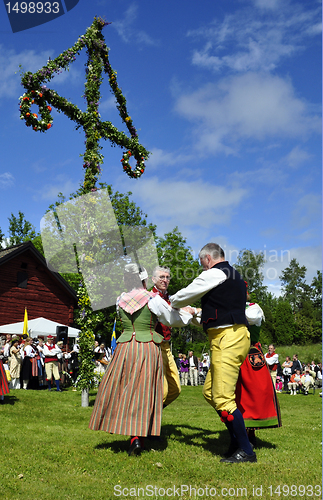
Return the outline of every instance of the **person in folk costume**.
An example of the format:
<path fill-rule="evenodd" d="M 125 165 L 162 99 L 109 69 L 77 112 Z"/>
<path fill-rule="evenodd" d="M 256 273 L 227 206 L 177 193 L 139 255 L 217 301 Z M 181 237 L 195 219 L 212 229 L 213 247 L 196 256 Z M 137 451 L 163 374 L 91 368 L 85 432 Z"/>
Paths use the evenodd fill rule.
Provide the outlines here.
<path fill-rule="evenodd" d="M 72 350 L 70 354 L 70 373 L 72 377 L 73 383 L 74 385 L 76 382 L 78 377 L 79 371 L 79 344 L 75 343 Z M 75 386 L 74 386 L 72 390 L 75 391 L 77 390 Z"/>
<path fill-rule="evenodd" d="M 277 399 L 276 392 L 271 375 L 265 360 L 261 345 L 259 342 L 261 324 L 265 319 L 263 311 L 258 304 L 249 302 L 250 297 L 247 291 L 246 316 L 249 326 L 251 346 L 249 353 L 240 368 L 240 372 L 236 388 L 236 403 L 244 419 L 248 437 L 253 446 L 256 446 L 256 442 L 255 429 L 274 427 L 281 427 L 280 407 Z"/>
<path fill-rule="evenodd" d="M 45 368 L 44 361 L 45 357 L 43 353 L 44 342 L 43 338 L 39 337 L 38 340 L 37 348 L 38 354 L 37 359 L 38 369 L 39 385 L 42 389 L 45 383 Z"/>
<path fill-rule="evenodd" d="M 10 349 L 12 344 L 11 343 L 11 335 L 7 334 L 9 335 L 6 335 L 6 341 L 3 347 L 3 355 L 6 359 L 7 358 L 10 356 Z"/>
<path fill-rule="evenodd" d="M 277 368 L 278 368 L 279 360 L 279 356 L 275 351 L 275 346 L 271 343 L 268 347 L 269 352 L 264 355 L 265 357 L 266 362 L 270 371 L 271 376 L 273 381 L 274 387 L 276 386 Z"/>
<path fill-rule="evenodd" d="M 21 357 L 19 347 L 19 338 L 15 337 L 11 340 L 10 355 L 10 365 L 11 385 L 12 389 L 20 389 L 20 385 L 21 363 Z"/>
<path fill-rule="evenodd" d="M 123 293 L 117 300 L 117 312 L 122 320 L 123 332 L 117 340 L 117 346 L 100 384 L 89 426 L 93 430 L 102 430 L 110 433 L 131 436 L 128 455 L 139 455 L 144 444 L 144 436 L 160 436 L 163 399 L 163 363 L 160 347 L 163 337 L 154 330 L 159 318 L 164 325 L 173 326 L 183 326 L 189 323 L 192 318 L 191 307 L 184 310 L 175 310 L 157 294 L 147 291 L 146 287 L 148 275 L 145 269 L 134 263 L 125 266 L 124 281 L 128 292 Z"/>
<path fill-rule="evenodd" d="M 35 366 L 36 356 L 36 352 L 32 345 L 33 339 L 28 337 L 25 341 L 23 349 L 22 377 L 23 383 L 23 389 L 27 391 L 27 387 L 31 388 L 32 383 L 34 382 L 33 378 L 36 377 L 38 381 L 37 362 Z"/>
<path fill-rule="evenodd" d="M 57 392 L 61 392 L 60 385 L 59 364 L 58 359 L 62 356 L 62 352 L 60 348 L 54 343 L 54 338 L 52 335 L 48 335 L 46 343 L 44 344 L 43 351 L 45 358 L 44 360 L 45 364 L 46 377 L 48 382 L 48 390 L 51 391 L 51 384 L 52 376 L 54 377 L 57 390 Z"/>
<path fill-rule="evenodd" d="M 163 336 L 163 340 L 160 345 L 163 361 L 163 385 L 164 389 L 163 402 L 164 407 L 168 406 L 171 403 L 178 397 L 181 391 L 181 384 L 178 370 L 170 348 L 171 333 L 171 328 L 168 326 L 158 322 L 155 328 L 156 332 Z M 162 266 L 157 266 L 153 271 L 152 279 L 154 286 L 151 291 L 157 294 L 170 305 L 169 296 L 167 291 L 170 281 L 170 269 Z"/>
<path fill-rule="evenodd" d="M 95 363 L 96 365 L 95 372 L 99 374 L 99 375 L 104 373 L 108 364 L 108 354 L 104 343 L 99 344 L 101 345 L 96 346 L 94 350 L 95 358 Z"/>
<path fill-rule="evenodd" d="M 217 412 L 228 430 L 231 440 L 231 444 L 225 457 L 220 461 L 230 463 L 256 462 L 257 458 L 248 439 L 243 418 L 235 400 L 235 391 L 241 365 L 245 359 L 250 348 L 250 334 L 247 328 L 247 322 L 245 314 L 246 294 L 245 284 L 239 273 L 226 261 L 223 249 L 217 243 L 209 243 L 200 250 L 199 258 L 204 271 L 189 285 L 169 298 L 173 307 L 182 307 L 201 299 L 202 311 L 196 311 L 194 315 L 198 318 L 201 313 L 201 324 L 209 337 L 211 354 L 211 365 L 206 377 L 203 389 L 203 395 L 206 400 Z"/>
<path fill-rule="evenodd" d="M 0 404 L 4 404 L 4 396 L 8 394 L 9 394 L 9 387 L 7 378 L 4 366 L 2 361 L 0 358 Z"/>

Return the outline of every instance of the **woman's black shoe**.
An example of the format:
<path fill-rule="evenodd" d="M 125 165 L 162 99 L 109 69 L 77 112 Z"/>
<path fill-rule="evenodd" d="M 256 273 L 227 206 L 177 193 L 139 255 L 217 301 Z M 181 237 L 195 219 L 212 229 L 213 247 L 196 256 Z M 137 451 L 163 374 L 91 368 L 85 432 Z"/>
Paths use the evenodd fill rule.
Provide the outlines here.
<path fill-rule="evenodd" d="M 141 446 L 139 438 L 135 439 L 134 440 L 130 447 L 128 451 L 128 455 L 130 456 L 139 455 L 141 454 Z"/>

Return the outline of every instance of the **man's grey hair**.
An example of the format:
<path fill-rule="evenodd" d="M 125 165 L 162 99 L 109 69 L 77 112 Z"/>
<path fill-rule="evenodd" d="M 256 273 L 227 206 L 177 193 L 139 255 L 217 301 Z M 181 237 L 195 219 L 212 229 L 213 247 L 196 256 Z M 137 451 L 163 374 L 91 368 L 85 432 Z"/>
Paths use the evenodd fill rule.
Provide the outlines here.
<path fill-rule="evenodd" d="M 224 251 L 223 250 L 218 244 L 214 243 L 208 243 L 200 250 L 199 254 L 199 258 L 201 259 L 205 258 L 206 255 L 210 255 L 214 260 L 221 259 L 225 257 Z"/>
<path fill-rule="evenodd" d="M 152 276 L 156 278 L 158 278 L 158 277 L 157 273 L 160 272 L 166 272 L 170 274 L 170 269 L 168 267 L 164 266 L 156 266 L 153 271 Z"/>

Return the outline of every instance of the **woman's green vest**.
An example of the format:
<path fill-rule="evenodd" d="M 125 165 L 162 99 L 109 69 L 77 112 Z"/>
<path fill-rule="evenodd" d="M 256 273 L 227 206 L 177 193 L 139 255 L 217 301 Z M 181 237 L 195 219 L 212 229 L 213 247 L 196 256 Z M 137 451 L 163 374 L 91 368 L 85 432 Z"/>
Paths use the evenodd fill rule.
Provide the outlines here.
<path fill-rule="evenodd" d="M 121 343 L 128 342 L 132 339 L 134 331 L 136 341 L 141 342 L 148 342 L 152 341 L 157 344 L 161 344 L 163 337 L 155 331 L 155 325 L 158 320 L 156 316 L 149 310 L 147 305 L 132 314 L 132 315 L 119 308 L 119 312 L 123 326 L 123 332 L 116 342 Z"/>

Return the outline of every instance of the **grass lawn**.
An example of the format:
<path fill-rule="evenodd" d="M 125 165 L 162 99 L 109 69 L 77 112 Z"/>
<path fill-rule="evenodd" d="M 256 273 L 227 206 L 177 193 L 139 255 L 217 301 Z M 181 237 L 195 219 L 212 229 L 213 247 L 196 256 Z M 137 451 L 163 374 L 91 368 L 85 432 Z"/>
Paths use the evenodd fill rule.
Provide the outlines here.
<path fill-rule="evenodd" d="M 178 400 L 163 411 L 162 442 L 150 441 L 148 448 L 140 457 L 127 457 L 128 437 L 91 431 L 87 428 L 97 391 L 90 392 L 90 407 L 82 409 L 80 393 L 69 390 L 61 393 L 54 391 L 11 391 L 10 395 L 5 397 L 6 404 L 0 406 L 2 445 L 0 500 L 109 500 L 115 498 L 202 498 L 235 499 L 322 498 L 321 488 L 322 474 L 321 462 L 322 426 L 321 400 L 318 389 L 315 394 L 291 396 L 287 394 L 278 394 L 282 412 L 283 427 L 279 429 L 265 429 L 258 431 L 257 464 L 220 464 L 221 453 L 226 451 L 228 444 L 227 432 L 214 411 L 203 399 L 201 387 L 184 387 Z"/>

